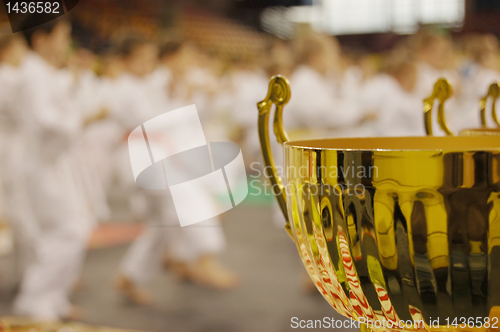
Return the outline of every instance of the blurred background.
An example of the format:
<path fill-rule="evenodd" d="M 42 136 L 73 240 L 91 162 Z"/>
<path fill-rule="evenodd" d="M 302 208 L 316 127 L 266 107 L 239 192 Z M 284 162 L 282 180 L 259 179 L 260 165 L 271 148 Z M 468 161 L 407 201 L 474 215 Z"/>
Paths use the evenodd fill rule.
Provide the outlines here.
<path fill-rule="evenodd" d="M 77 175 L 95 187 L 85 200 L 94 212 L 83 252 L 89 249 L 67 295 L 79 313 L 65 318 L 95 326 L 148 331 L 290 331 L 292 316 L 305 320 L 339 317 L 311 284 L 294 247 L 283 228 L 284 222 L 263 173 L 257 131 L 257 103 L 266 96 L 270 76 L 284 74 L 292 85 L 292 98 L 284 113 L 285 123 L 292 138 L 330 136 L 424 136 L 422 100 L 431 94 L 435 80 L 445 76 L 453 86 L 454 94 L 446 106 L 447 119 L 454 131 L 480 125 L 478 100 L 486 94 L 491 83 L 500 81 L 500 1 L 491 0 L 216 0 L 83 0 L 65 17 L 71 25 L 71 39 L 63 59 L 50 67 L 69 76 L 72 104 L 81 121 L 81 129 L 69 151 L 75 152 L 86 171 Z M 249 194 L 243 203 L 220 217 L 223 247 L 200 255 L 193 262 L 175 258 L 175 249 L 150 249 L 162 252 L 161 267 L 143 286 L 126 277 L 121 261 L 128 249 L 150 226 L 152 197 L 135 188 L 126 151 L 126 138 L 130 131 L 153 115 L 195 103 L 208 141 L 234 141 L 242 148 L 247 170 Z M 29 193 L 6 186 L 2 194 L 0 230 L 0 313 L 5 325 L 18 319 L 44 320 L 44 315 L 14 310 L 19 294 L 24 294 L 23 231 L 16 226 L 17 210 L 30 209 L 38 197 L 22 200 Z M 37 91 L 38 85 L 26 90 L 31 79 L 10 69 L 28 67 L 30 52 L 50 54 L 41 37 L 29 50 L 23 35 L 13 35 L 6 27 L 8 18 L 4 6 L 0 7 L 0 64 L 0 121 L 3 158 L 14 158 L 5 146 L 22 138 L 10 133 L 12 114 L 26 113 L 30 119 L 31 109 L 19 101 Z M 13 166 L 1 168 L 3 183 L 14 175 Z M 16 208 L 10 207 L 11 196 L 20 197 Z M 17 42 L 26 50 L 12 55 Z M 47 207 L 57 211 L 63 203 Z M 29 120 L 18 120 L 19 129 Z M 44 135 L 30 139 L 44 142 Z M 167 211 L 158 218 L 169 218 Z M 29 148 L 21 144 L 16 151 Z M 33 207 L 35 219 L 40 217 Z"/>

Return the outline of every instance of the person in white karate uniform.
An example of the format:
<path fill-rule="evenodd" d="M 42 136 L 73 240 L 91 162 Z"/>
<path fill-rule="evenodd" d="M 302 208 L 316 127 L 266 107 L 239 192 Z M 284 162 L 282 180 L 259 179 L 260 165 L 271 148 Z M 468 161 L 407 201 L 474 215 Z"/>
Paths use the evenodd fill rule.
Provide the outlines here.
<path fill-rule="evenodd" d="M 231 123 L 235 128 L 234 132 L 238 134 L 237 140 L 243 150 L 248 161 L 258 160 L 261 156 L 260 144 L 256 134 L 258 130 L 257 126 L 255 105 L 265 97 L 267 93 L 269 78 L 264 70 L 260 69 L 251 59 L 245 60 L 243 59 L 236 62 L 233 69 L 226 78 L 229 84 L 228 89 L 221 94 L 219 98 L 226 98 L 227 106 L 231 111 Z"/>
<path fill-rule="evenodd" d="M 339 49 L 334 40 L 327 36 L 322 35 L 310 34 L 298 43 L 298 65 L 290 79 L 292 94 L 289 104 L 284 115 L 284 122 L 286 127 L 290 132 L 294 128 L 305 128 L 310 130 L 306 133 L 299 131 L 298 136 L 306 135 L 310 137 L 324 136 L 326 133 L 330 136 L 355 136 L 353 130 L 363 121 L 364 115 L 361 108 L 356 103 L 346 99 L 342 99 L 332 74 L 339 59 Z"/>
<path fill-rule="evenodd" d="M 226 239 L 218 216 L 191 226 L 181 228 L 175 227 L 169 231 L 167 250 L 167 265 L 179 277 L 201 285 L 218 289 L 228 289 L 236 287 L 238 283 L 238 279 L 234 273 L 223 267 L 216 257 L 226 248 Z M 200 109 L 196 103 L 203 128 L 209 127 L 210 122 L 217 122 L 217 118 L 212 109 L 212 96 L 214 92 L 214 88 L 220 85 L 208 68 L 201 66 L 200 61 L 201 56 L 195 52 L 199 50 L 192 44 L 181 39 L 171 39 L 161 43 L 159 56 L 160 60 L 159 72 L 167 75 L 160 90 L 156 84 L 151 91 L 162 91 L 160 101 L 168 105 L 167 111 L 205 100 Z M 208 140 L 220 140 L 225 138 L 225 133 L 214 133 L 207 130 L 206 136 Z M 213 202 L 206 202 L 204 195 L 199 195 L 200 204 L 217 204 Z M 178 226 L 178 219 L 176 215 L 173 222 Z M 174 206 L 170 205 L 171 214 L 174 210 Z"/>
<path fill-rule="evenodd" d="M 409 38 L 408 43 L 416 58 L 417 72 L 417 81 L 414 94 L 423 100 L 431 95 L 435 82 L 440 78 L 446 78 L 452 86 L 454 92 L 452 97 L 447 100 L 445 110 L 447 122 L 452 124 L 458 116 L 461 107 L 459 97 L 463 90 L 461 78 L 456 68 L 456 64 L 457 60 L 453 51 L 453 44 L 450 36 L 430 30 L 424 29 Z M 433 123 L 433 128 L 439 128 L 436 115 L 434 112 Z M 444 135 L 444 131 L 436 130 L 433 135 Z"/>
<path fill-rule="evenodd" d="M 107 200 L 107 196 L 112 180 L 112 163 L 109 162 L 114 151 L 122 139 L 120 135 L 121 131 L 117 123 L 109 114 L 108 97 L 109 80 L 100 79 L 90 68 L 94 56 L 88 50 L 80 49 L 73 55 L 69 73 L 76 76 L 77 82 L 75 88 L 77 92 L 75 101 L 82 116 L 85 120 L 84 127 L 79 143 L 76 156 L 79 160 L 80 170 L 82 179 L 81 183 L 96 221 L 108 221 L 111 213 Z"/>
<path fill-rule="evenodd" d="M 166 252 L 171 260 L 169 265 L 177 275 L 195 282 L 218 288 L 229 288 L 234 286 L 235 282 L 233 275 L 221 268 L 213 257 L 225 248 L 225 238 L 216 218 L 190 227 L 180 228 L 171 196 L 165 190 L 142 190 L 146 197 L 148 205 L 147 226 L 140 236 L 132 243 L 120 266 L 120 273 L 117 283 L 118 290 L 127 298 L 138 304 L 150 304 L 153 298 L 142 288 L 161 268 Z M 113 113 L 128 133 L 146 121 L 180 106 L 182 102 L 171 102 L 175 93 L 186 92 L 184 87 L 180 86 L 185 68 L 181 44 L 171 43 L 162 47 L 162 67 L 154 71 L 150 65 L 155 63 L 157 55 L 155 45 L 137 36 L 133 36 L 122 41 L 120 48 L 126 72 L 118 78 L 116 96 L 121 99 Z M 131 179 L 133 179 L 132 172 L 128 164 Z M 174 82 L 172 78 L 180 79 Z"/>
<path fill-rule="evenodd" d="M 18 242 L 25 244 L 30 238 L 28 230 L 22 234 L 20 224 L 28 224 L 24 229 L 33 229 L 28 227 L 32 223 L 33 217 L 26 200 L 28 195 L 22 190 L 23 176 L 23 154 L 24 150 L 23 129 L 23 118 L 18 106 L 18 99 L 22 87 L 21 72 L 22 61 L 27 51 L 26 42 L 20 34 L 12 34 L 10 26 L 0 26 L 0 87 L 0 144 L 0 183 L 0 224 L 6 223 L 0 232 L 4 240 L 3 245 L 0 250 L 4 254 L 11 252 L 14 246 L 11 228 L 15 231 Z M 22 271 L 25 260 L 26 251 L 22 251 L 17 254 L 18 260 L 17 273 Z M 18 248 L 25 248 L 27 245 L 19 245 Z"/>
<path fill-rule="evenodd" d="M 435 81 L 441 77 L 447 78 L 453 86 L 457 93 L 460 89 L 461 82 L 458 73 L 455 69 L 456 61 L 453 51 L 453 45 L 451 37 L 431 30 L 425 29 L 408 38 L 408 47 L 413 51 L 417 64 L 417 81 L 415 89 L 415 93 L 423 98 L 428 97 L 432 92 Z"/>
<path fill-rule="evenodd" d="M 465 45 L 465 55 L 467 60 L 461 65 L 460 70 L 463 83 L 463 88 L 459 97 L 461 106 L 460 113 L 455 117 L 453 125 L 457 130 L 480 127 L 479 100 L 486 95 L 491 84 L 500 82 L 500 74 L 498 66 L 499 44 L 497 37 L 493 35 L 479 35 L 474 34 L 466 36 L 464 41 Z M 487 119 L 489 127 L 495 127 L 489 115 Z M 488 100 L 488 110 L 491 106 L 491 100 Z"/>
<path fill-rule="evenodd" d="M 2 88 L 0 92 L 0 153 L 4 162 L 0 165 L 1 168 L 0 175 L 3 184 L 8 178 L 13 165 L 10 162 L 12 156 L 12 152 L 19 150 L 18 141 L 19 136 L 16 134 L 22 121 L 18 111 L 16 113 L 16 97 L 19 93 L 21 86 L 21 74 L 20 67 L 24 56 L 27 50 L 26 44 L 23 37 L 18 34 L 12 34 L 10 28 L 6 26 L 0 28 L 0 81 Z M 1 197 L 0 202 L 1 207 L 0 214 L 3 218 L 7 217 L 7 208 L 4 195 L 4 189 L 0 193 Z"/>
<path fill-rule="evenodd" d="M 359 91 L 361 103 L 366 110 L 370 110 L 376 113 L 377 117 L 370 123 L 370 136 L 421 136 L 425 135 L 422 107 L 422 100 L 415 92 L 417 80 L 417 69 L 415 63 L 407 59 L 408 57 L 393 56 L 388 57 L 387 61 L 388 65 L 384 73 L 380 73 L 369 79 L 362 86 Z"/>
<path fill-rule="evenodd" d="M 23 63 L 22 91 L 18 98 L 24 118 L 25 150 L 23 162 L 25 179 L 25 192 L 28 192 L 29 205 L 34 215 L 34 219 L 25 232 L 31 235 L 29 249 L 32 254 L 26 264 L 19 291 L 14 304 L 14 314 L 40 319 L 51 320 L 76 317 L 77 312 L 69 300 L 69 295 L 80 273 L 92 225 L 92 219 L 83 193 L 78 183 L 79 174 L 75 170 L 74 147 L 80 133 L 83 122 L 72 98 L 73 87 L 67 76 L 60 69 L 64 64 L 71 40 L 71 25 L 63 20 L 58 19 L 24 32 L 32 50 L 26 57 Z"/>

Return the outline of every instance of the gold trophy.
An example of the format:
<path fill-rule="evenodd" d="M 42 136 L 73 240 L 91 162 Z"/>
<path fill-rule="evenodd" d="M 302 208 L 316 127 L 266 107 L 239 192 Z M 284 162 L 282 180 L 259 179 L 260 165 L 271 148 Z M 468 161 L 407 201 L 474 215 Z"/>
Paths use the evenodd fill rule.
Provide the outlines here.
<path fill-rule="evenodd" d="M 323 139 L 290 141 L 282 124 L 282 112 L 291 95 L 288 80 L 280 75 L 271 79 L 267 97 L 259 104 L 259 133 L 267 175 L 271 180 L 276 197 L 286 220 L 286 229 L 296 245 L 304 266 L 317 288 L 332 307 L 341 314 L 364 323 L 363 329 L 386 331 L 443 330 L 493 330 L 500 327 L 500 162 L 500 135 Z M 269 119 L 273 103 L 275 107 L 273 129 L 278 141 L 284 147 L 284 184 L 278 175 L 270 147 Z M 448 85 L 440 83 L 435 86 L 435 96 L 440 102 L 440 109 L 451 93 Z"/>

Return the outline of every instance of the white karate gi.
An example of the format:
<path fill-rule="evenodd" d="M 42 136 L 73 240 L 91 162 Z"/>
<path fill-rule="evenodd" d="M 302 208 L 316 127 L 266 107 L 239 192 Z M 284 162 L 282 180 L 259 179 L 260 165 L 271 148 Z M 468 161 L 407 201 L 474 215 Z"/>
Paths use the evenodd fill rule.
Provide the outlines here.
<path fill-rule="evenodd" d="M 355 103 L 349 100 L 339 97 L 340 92 L 336 88 L 334 82 L 326 76 L 324 76 L 307 66 L 299 66 L 292 75 L 290 79 L 291 88 L 292 92 L 289 104 L 285 107 L 285 111 L 283 116 L 285 128 L 308 129 L 313 129 L 310 136 L 317 137 L 326 135 L 343 137 L 348 136 L 356 136 L 354 129 L 362 117 L 362 109 Z"/>
<path fill-rule="evenodd" d="M 15 313 L 45 320 L 61 318 L 69 314 L 71 306 L 67 297 L 79 275 L 92 225 L 90 212 L 85 198 L 78 183 L 79 177 L 74 156 L 74 144 L 80 133 L 81 122 L 80 115 L 71 98 L 72 86 L 68 84 L 67 76 L 50 65 L 42 58 L 34 53 L 27 55 L 23 65 L 23 86 L 19 101 L 22 105 L 22 111 L 25 115 L 24 131 L 26 143 L 23 163 L 26 167 L 25 172 L 25 184 L 30 206 L 36 218 L 30 228 L 35 229 L 30 242 L 33 254 L 26 266 L 19 293 L 15 301 L 14 308 Z"/>
<path fill-rule="evenodd" d="M 379 74 L 368 80 L 359 91 L 359 97 L 363 107 L 377 113 L 377 117 L 370 125 L 370 131 L 372 136 L 425 136 L 423 105 L 422 99 L 414 93 L 410 93 L 404 90 L 393 77 L 385 74 Z"/>
<path fill-rule="evenodd" d="M 0 158 L 3 162 L 0 165 L 0 178 L 2 185 L 2 189 L 0 192 L 0 214 L 4 218 L 9 218 L 9 214 L 13 211 L 8 211 L 8 204 L 6 201 L 10 196 L 4 192 L 8 189 L 4 187 L 13 175 L 15 168 L 12 162 L 21 151 L 19 131 L 22 122 L 22 118 L 16 108 L 16 98 L 18 97 L 21 86 L 21 74 L 20 69 L 7 64 L 0 64 L 0 97 Z"/>
<path fill-rule="evenodd" d="M 22 73 L 20 67 L 16 68 L 3 63 L 0 67 L 0 109 L 0 158 L 2 162 L 0 166 L 2 216 L 9 221 L 15 232 L 15 236 L 18 243 L 18 262 L 19 272 L 23 271 L 27 262 L 32 255 L 31 251 L 27 250 L 37 233 L 36 220 L 30 207 L 26 185 L 25 172 L 26 164 L 24 157 L 26 140 L 25 123 L 24 115 L 21 108 L 19 99 L 21 95 L 22 81 Z"/>
<path fill-rule="evenodd" d="M 218 94 L 222 89 L 222 81 L 217 77 L 207 68 L 195 66 L 186 71 L 183 82 L 176 82 L 177 91 L 177 95 L 168 95 L 168 102 L 181 105 L 180 107 L 192 104 L 196 105 L 207 141 L 228 141 L 228 128 L 227 123 L 228 121 L 229 109 L 222 106 L 214 91 Z M 173 79 L 170 75 L 168 79 Z"/>
<path fill-rule="evenodd" d="M 114 119 L 108 116 L 108 118 L 89 124 L 83 131 L 78 143 L 77 155 L 75 157 L 79 159 L 79 167 L 82 179 L 81 183 L 94 217 L 96 221 L 105 221 L 109 219 L 110 215 L 110 209 L 107 200 L 107 195 L 111 182 L 113 169 L 110 160 L 114 151 L 122 139 L 119 126 Z M 76 87 L 76 103 L 83 119 L 93 117 L 96 113 L 110 109 L 107 103 L 107 95 L 110 85 L 107 80 L 101 81 L 92 71 L 84 71 L 80 74 Z"/>
<path fill-rule="evenodd" d="M 458 73 L 453 70 L 439 70 L 426 63 L 419 63 L 417 66 L 417 81 L 415 89 L 415 94 L 421 98 L 425 98 L 429 97 L 433 90 L 434 85 L 436 81 L 440 78 L 446 78 L 450 83 L 453 87 L 455 91 L 460 90 L 462 82 Z"/>
<path fill-rule="evenodd" d="M 226 98 L 230 103 L 229 107 L 231 112 L 231 118 L 232 122 L 245 130 L 244 146 L 243 150 L 248 153 L 251 160 L 261 156 L 260 143 L 258 137 L 258 126 L 257 121 L 258 117 L 257 104 L 266 97 L 269 84 L 269 78 L 267 78 L 264 72 L 258 71 L 242 70 L 238 70 L 230 74 L 229 78 L 231 86 L 231 90 L 219 98 Z M 284 112 L 288 112 L 287 108 Z"/>
<path fill-rule="evenodd" d="M 126 254 L 121 264 L 121 272 L 136 284 L 141 285 L 149 281 L 159 269 L 164 256 L 167 250 L 170 256 L 178 261 L 191 262 L 196 261 L 201 255 L 221 253 L 225 245 L 225 239 L 217 217 L 191 226 L 180 228 L 172 198 L 167 190 L 143 190 L 148 202 L 148 214 L 147 219 L 148 225 L 143 232 L 133 243 Z M 163 72 L 155 72 L 154 77 L 140 78 L 125 74 L 118 78 L 115 98 L 119 98 L 119 102 L 115 104 L 114 114 L 126 130 L 129 132 L 146 121 L 173 109 L 168 103 L 168 95 L 159 94 L 159 91 L 168 91 L 166 84 L 170 78 L 161 76 L 170 74 L 162 68 Z M 129 161 L 127 165 L 130 179 L 134 180 Z"/>
<path fill-rule="evenodd" d="M 344 71 L 339 85 L 340 95 L 342 98 L 346 98 L 350 100 L 359 100 L 360 96 L 359 93 L 364 84 L 363 70 L 358 66 L 353 65 L 349 67 Z"/>
<path fill-rule="evenodd" d="M 479 64 L 471 62 L 463 66 L 461 73 L 462 75 L 463 88 L 461 89 L 459 98 L 460 102 L 460 108 L 457 109 L 457 114 L 454 118 L 452 124 L 457 130 L 475 128 L 479 128 L 481 125 L 479 109 L 479 100 L 487 94 L 489 86 L 493 83 L 500 82 L 500 72 L 484 67 Z M 489 128 L 494 128 L 495 126 L 490 115 L 491 113 L 491 97 L 487 104 L 487 119 Z"/>

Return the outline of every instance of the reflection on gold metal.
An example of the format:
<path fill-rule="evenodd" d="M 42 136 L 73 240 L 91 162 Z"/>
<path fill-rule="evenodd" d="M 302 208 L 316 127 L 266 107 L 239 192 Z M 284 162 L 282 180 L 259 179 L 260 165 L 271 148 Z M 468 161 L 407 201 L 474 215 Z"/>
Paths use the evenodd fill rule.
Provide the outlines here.
<path fill-rule="evenodd" d="M 365 325 L 362 330 L 433 330 L 428 325 L 412 328 L 406 326 L 398 327 L 400 322 L 425 320 L 426 325 L 439 318 L 442 326 L 447 319 L 487 317 L 489 312 L 498 316 L 500 301 L 500 135 L 429 137 L 323 139 L 317 140 L 288 141 L 281 120 L 281 113 L 290 93 L 287 80 L 279 75 L 271 79 L 270 90 L 265 100 L 259 104 L 259 134 L 266 164 L 272 170 L 268 175 L 279 188 L 276 195 L 288 221 L 287 228 L 293 239 L 309 275 L 320 292 L 332 307 L 347 318 L 391 322 L 393 329 L 383 329 Z M 282 184 L 276 172 L 269 143 L 268 122 L 272 102 L 278 105 L 274 121 L 274 131 L 284 148 L 285 180 Z M 433 101 L 437 98 L 442 106 L 451 93 L 450 85 L 444 80 L 435 86 L 433 97 L 426 100 L 427 113 L 431 112 Z M 441 128 L 448 128 L 442 115 Z"/>
<path fill-rule="evenodd" d="M 498 83 L 494 83 L 489 86 L 488 92 L 480 101 L 480 105 L 481 123 L 483 127 L 483 128 L 487 128 L 486 111 L 486 107 L 487 101 L 491 96 L 492 100 L 492 117 L 495 123 L 500 127 L 500 123 L 496 113 L 496 101 L 500 95 L 500 86 Z"/>

